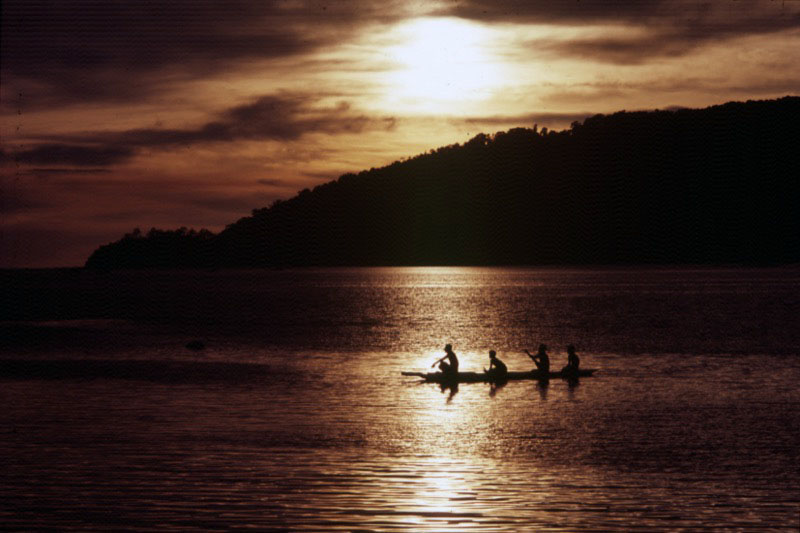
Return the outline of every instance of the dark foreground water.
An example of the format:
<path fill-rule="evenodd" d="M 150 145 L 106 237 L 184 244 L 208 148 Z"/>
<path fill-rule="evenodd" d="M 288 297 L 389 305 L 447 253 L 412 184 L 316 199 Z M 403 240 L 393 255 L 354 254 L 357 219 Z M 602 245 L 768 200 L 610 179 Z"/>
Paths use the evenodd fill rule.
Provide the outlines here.
<path fill-rule="evenodd" d="M 0 346 L 0 524 L 7 529 L 141 530 L 440 531 L 653 531 L 718 529 L 798 531 L 800 514 L 800 269 L 674 269 L 578 270 L 424 268 L 238 272 L 94 273 L 79 271 L 1 272 Z M 500 388 L 467 383 L 454 390 L 400 376 L 400 370 L 425 370 L 448 342 L 453 342 L 463 370 L 481 370 L 491 348 L 514 370 L 531 368 L 521 349 L 549 343 L 555 368 L 564 364 L 566 343 L 576 343 L 584 367 L 598 368 L 597 376 L 579 382 L 512 382 Z M 191 351 L 184 344 L 198 338 L 206 349 Z"/>

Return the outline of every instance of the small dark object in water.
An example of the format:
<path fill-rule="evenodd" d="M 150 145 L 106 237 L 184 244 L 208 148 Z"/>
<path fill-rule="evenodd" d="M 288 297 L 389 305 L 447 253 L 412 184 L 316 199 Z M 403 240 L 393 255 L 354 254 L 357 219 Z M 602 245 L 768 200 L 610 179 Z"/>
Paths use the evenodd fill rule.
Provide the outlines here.
<path fill-rule="evenodd" d="M 202 341 L 198 340 L 193 340 L 191 341 L 185 345 L 186 348 L 197 351 L 205 349 L 205 345 Z"/>

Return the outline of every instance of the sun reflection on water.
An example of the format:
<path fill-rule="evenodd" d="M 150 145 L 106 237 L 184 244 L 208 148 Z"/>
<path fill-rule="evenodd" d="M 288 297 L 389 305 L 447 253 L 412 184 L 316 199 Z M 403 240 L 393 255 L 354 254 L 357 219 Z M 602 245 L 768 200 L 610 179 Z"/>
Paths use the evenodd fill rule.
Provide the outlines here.
<path fill-rule="evenodd" d="M 430 371 L 430 364 L 443 355 L 444 344 L 451 343 L 460 361 L 462 371 L 479 371 L 488 364 L 488 351 L 494 349 L 512 370 L 529 370 L 530 362 L 520 350 L 534 347 L 540 342 L 561 343 L 562 339 L 553 339 L 551 324 L 563 322 L 566 318 L 553 315 L 553 311 L 533 297 L 543 282 L 528 272 L 511 269 L 500 271 L 488 268 L 444 267 L 388 267 L 367 272 L 372 284 L 367 295 L 371 303 L 370 308 L 357 311 L 366 319 L 381 325 L 372 334 L 380 335 L 407 358 L 403 370 Z M 563 339 L 572 342 L 577 339 Z"/>
<path fill-rule="evenodd" d="M 12 512 L 2 516 L 10 530 L 119 529 L 120 523 L 146 529 L 228 530 L 237 527 L 277 531 L 553 531 L 708 530 L 773 530 L 796 522 L 799 363 L 791 356 L 754 354 L 616 353 L 587 349 L 583 362 L 602 371 L 576 387 L 557 379 L 548 384 L 513 381 L 493 396 L 487 383 L 463 384 L 456 392 L 400 375 L 401 370 L 426 371 L 452 342 L 464 370 L 480 371 L 493 347 L 513 371 L 530 364 L 527 356 L 513 351 L 516 342 L 529 346 L 558 337 L 572 342 L 582 329 L 599 328 L 605 342 L 623 346 L 648 340 L 630 332 L 638 314 L 671 309 L 629 293 L 684 282 L 648 272 L 641 286 L 627 287 L 632 274 L 466 269 L 337 270 L 321 276 L 306 272 L 290 290 L 301 295 L 309 278 L 316 284 L 311 305 L 294 315 L 314 325 L 295 330 L 292 321 L 269 332 L 289 329 L 304 344 L 262 353 L 237 338 L 200 355 L 185 355 L 183 333 L 177 350 L 158 352 L 161 369 L 174 360 L 190 371 L 175 384 L 147 365 L 128 381 L 114 375 L 89 379 L 5 379 L 1 385 L 0 456 L 9 456 L 0 490 Z M 716 305 L 704 307 L 671 326 L 647 326 L 641 334 L 700 339 L 703 311 L 720 312 Z M 774 298 L 756 284 L 733 318 L 771 309 Z M 209 380 L 202 358 L 214 358 L 227 371 Z M 239 369 L 236 361 L 262 362 L 259 380 Z M 666 293 L 671 302 L 686 300 L 686 287 Z M 708 292 L 705 273 L 688 288 Z M 153 358 L 151 341 L 133 355 Z M 795 274 L 784 294 L 796 299 Z M 552 364 L 560 364 L 565 356 L 556 347 Z M 118 349 L 108 357 L 131 357 Z M 777 372 L 755 373 L 758 369 L 782 368 Z M 334 350 L 325 336 L 338 339 Z M 767 315 L 781 325 L 781 315 Z"/>

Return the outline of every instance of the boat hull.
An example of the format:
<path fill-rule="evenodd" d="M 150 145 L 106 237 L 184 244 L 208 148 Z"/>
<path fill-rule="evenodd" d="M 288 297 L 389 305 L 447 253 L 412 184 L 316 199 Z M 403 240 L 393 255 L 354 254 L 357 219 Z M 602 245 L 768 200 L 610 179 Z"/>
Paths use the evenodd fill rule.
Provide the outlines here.
<path fill-rule="evenodd" d="M 422 373 L 424 372 L 410 372 L 404 371 L 400 373 L 405 376 L 410 376 L 419 377 L 426 381 L 441 383 L 459 383 L 482 382 L 508 381 L 519 380 L 540 380 L 583 377 L 591 377 L 597 369 L 580 369 L 577 374 L 571 373 L 554 372 L 544 373 L 539 371 L 515 372 L 508 372 L 504 379 L 498 379 L 495 375 L 483 372 L 460 372 L 456 375 L 444 374 L 440 372 Z"/>

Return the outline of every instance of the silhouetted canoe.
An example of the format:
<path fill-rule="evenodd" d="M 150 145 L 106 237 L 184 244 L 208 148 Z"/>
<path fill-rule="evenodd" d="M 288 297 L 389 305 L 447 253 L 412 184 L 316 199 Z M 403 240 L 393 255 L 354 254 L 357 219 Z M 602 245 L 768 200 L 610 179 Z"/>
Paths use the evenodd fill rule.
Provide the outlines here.
<path fill-rule="evenodd" d="M 426 381 L 439 383 L 448 382 L 468 383 L 469 382 L 484 382 L 497 381 L 496 377 L 491 374 L 483 372 L 459 372 L 456 376 L 446 375 L 440 372 L 431 372 L 429 373 L 404 371 L 400 373 L 405 376 L 410 376 L 419 377 Z M 527 371 L 525 372 L 508 372 L 505 381 L 518 380 L 543 380 L 575 377 L 574 375 L 564 375 L 561 371 L 544 374 L 538 371 Z M 591 377 L 597 369 L 582 369 L 578 371 L 577 377 Z"/>

